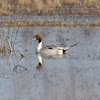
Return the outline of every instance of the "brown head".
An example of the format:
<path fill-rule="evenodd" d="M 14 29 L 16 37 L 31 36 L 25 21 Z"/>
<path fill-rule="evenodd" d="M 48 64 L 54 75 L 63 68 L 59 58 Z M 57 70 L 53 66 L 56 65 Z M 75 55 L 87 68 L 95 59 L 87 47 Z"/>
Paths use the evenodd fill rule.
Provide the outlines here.
<path fill-rule="evenodd" d="M 39 41 L 39 44 L 42 40 L 43 36 L 42 34 L 38 34 L 32 39 L 35 39 Z"/>

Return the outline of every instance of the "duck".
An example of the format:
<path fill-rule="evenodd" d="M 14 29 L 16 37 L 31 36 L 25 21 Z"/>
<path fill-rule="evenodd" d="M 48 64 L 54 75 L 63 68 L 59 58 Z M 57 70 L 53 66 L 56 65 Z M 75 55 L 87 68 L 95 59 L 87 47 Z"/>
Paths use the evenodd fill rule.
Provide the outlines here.
<path fill-rule="evenodd" d="M 58 56 L 59 57 L 61 57 L 64 53 L 65 55 L 66 50 L 67 50 L 72 47 L 78 44 L 78 43 L 68 47 L 66 46 L 57 46 L 53 45 L 47 46 L 43 46 L 42 42 L 43 38 L 43 35 L 42 34 L 39 34 L 35 35 L 36 36 L 32 39 L 34 40 L 38 40 L 39 46 L 38 44 L 37 52 L 42 55 L 45 55 L 50 57 L 54 57 L 54 58 Z"/>

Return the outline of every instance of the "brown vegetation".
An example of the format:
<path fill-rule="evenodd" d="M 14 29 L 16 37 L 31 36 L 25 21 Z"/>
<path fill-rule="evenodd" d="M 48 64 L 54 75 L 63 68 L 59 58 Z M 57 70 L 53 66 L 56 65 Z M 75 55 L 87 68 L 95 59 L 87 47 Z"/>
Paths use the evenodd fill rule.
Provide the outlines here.
<path fill-rule="evenodd" d="M 96 21 L 92 22 L 88 22 L 90 21 L 86 20 L 83 22 L 77 21 L 79 22 L 75 22 L 73 18 L 73 21 L 72 19 L 67 21 L 67 22 L 55 20 L 55 21 L 50 20 L 52 21 L 42 20 L 43 19 L 39 20 L 21 20 L 17 21 L 11 20 L 0 21 L 0 23 L 4 23 L 3 26 L 7 26 L 11 27 L 12 26 L 16 26 L 20 27 L 21 26 L 60 26 L 75 27 L 79 26 L 82 27 L 82 26 L 89 27 L 100 26 L 100 25 L 99 21 L 94 20 Z"/>
<path fill-rule="evenodd" d="M 4 42 L 3 46 L 1 47 L 0 48 L 0 53 L 8 52 L 12 52 L 13 51 L 9 40 L 8 37 Z M 8 42 L 8 46 L 7 44 Z"/>
<path fill-rule="evenodd" d="M 99 14 L 100 10 L 100 0 L 0 0 L 0 15 L 4 15 L 15 14 L 19 12 L 21 14 Z"/>

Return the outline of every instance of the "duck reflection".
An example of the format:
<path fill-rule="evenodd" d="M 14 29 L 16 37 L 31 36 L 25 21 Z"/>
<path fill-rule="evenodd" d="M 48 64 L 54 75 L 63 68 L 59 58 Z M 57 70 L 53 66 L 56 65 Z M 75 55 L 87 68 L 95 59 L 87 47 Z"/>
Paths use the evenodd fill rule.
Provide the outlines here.
<path fill-rule="evenodd" d="M 39 63 L 36 67 L 37 70 L 40 70 L 43 66 L 43 59 L 41 54 L 37 54 L 38 59 Z"/>
<path fill-rule="evenodd" d="M 36 67 L 37 70 L 39 70 L 43 68 L 44 64 L 44 58 L 47 59 L 55 59 L 64 57 L 69 56 L 67 57 L 71 57 L 66 54 L 62 55 L 54 55 L 50 56 L 44 55 L 38 53 L 37 56 L 39 62 L 37 66 Z"/>

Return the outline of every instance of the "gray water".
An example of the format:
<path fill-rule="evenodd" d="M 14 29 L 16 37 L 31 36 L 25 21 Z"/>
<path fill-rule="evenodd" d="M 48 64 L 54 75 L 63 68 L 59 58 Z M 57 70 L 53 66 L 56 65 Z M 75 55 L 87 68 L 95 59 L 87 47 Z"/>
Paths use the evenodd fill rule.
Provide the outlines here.
<path fill-rule="evenodd" d="M 33 27 L 22 27 L 20 28 L 15 41 L 13 49 L 13 53 L 9 55 L 9 54 L 4 56 L 3 54 L 0 54 L 0 100 L 100 100 L 100 29 L 99 27 L 95 28 L 89 28 L 81 27 L 83 28 L 77 27 L 78 28 L 64 27 L 59 26 L 61 27 L 54 26 L 56 27 L 42 26 L 37 26 Z M 38 58 L 36 53 L 37 49 L 38 43 L 37 41 L 33 41 L 32 39 L 36 34 L 40 34 L 41 32 L 44 36 L 43 43 L 43 45 L 53 45 L 66 46 L 70 46 L 78 42 L 80 43 L 76 46 L 66 51 L 66 54 L 70 56 L 65 56 L 61 58 L 51 59 L 43 58 L 43 65 L 41 68 L 37 68 L 38 62 L 39 64 Z M 14 33 L 12 40 L 13 42 L 15 38 L 15 35 L 16 31 L 14 31 L 14 27 L 11 27 L 10 32 L 11 36 Z M 24 53 L 25 57 L 21 59 L 20 53 L 16 50 L 19 49 Z M 5 29 L 0 29 L 1 32 L 7 32 L 8 28 L 6 26 Z"/>
<path fill-rule="evenodd" d="M 51 22 L 54 21 L 59 22 L 63 21 L 61 22 L 65 22 L 69 23 L 71 21 L 77 23 L 85 23 L 83 24 L 91 22 L 94 23 L 100 23 L 100 16 L 98 15 L 73 15 L 75 16 L 71 15 L 41 15 L 43 16 L 39 15 L 41 16 L 37 15 L 29 15 L 31 16 L 27 15 L 11 15 L 13 16 L 9 15 L 11 16 L 0 16 L 0 18 L 3 22 L 3 19 L 5 21 L 6 20 L 10 20 L 19 21 L 17 20 L 22 21 L 22 20 L 25 21 L 23 20 L 36 21 L 44 21 L 42 20 L 49 22 L 47 21 Z"/>

